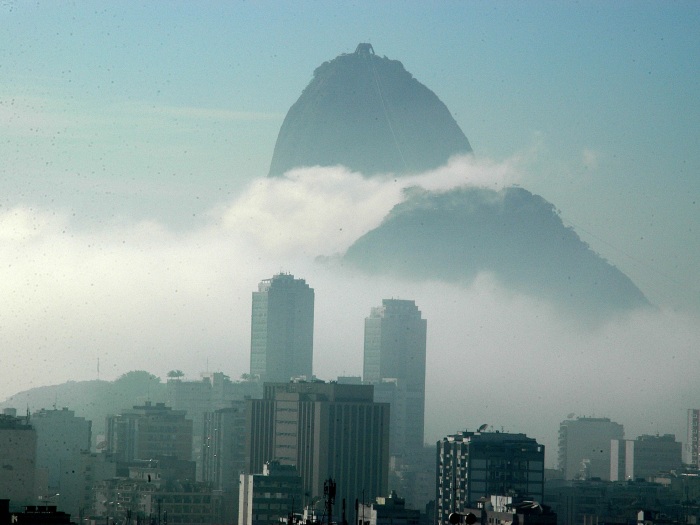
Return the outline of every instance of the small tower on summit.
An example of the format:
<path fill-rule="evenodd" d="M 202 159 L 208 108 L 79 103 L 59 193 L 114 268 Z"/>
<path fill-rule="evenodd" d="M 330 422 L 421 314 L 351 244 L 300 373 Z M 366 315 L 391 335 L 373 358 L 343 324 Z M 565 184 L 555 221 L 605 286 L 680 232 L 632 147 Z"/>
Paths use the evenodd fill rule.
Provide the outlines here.
<path fill-rule="evenodd" d="M 366 56 L 375 54 L 373 47 L 371 43 L 359 43 L 355 51 L 355 54 Z"/>

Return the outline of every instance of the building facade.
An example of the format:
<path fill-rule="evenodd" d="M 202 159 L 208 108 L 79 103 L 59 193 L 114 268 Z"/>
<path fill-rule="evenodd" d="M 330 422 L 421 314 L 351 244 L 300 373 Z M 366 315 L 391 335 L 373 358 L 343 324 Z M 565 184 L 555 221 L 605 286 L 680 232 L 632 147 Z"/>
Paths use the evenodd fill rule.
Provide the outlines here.
<path fill-rule="evenodd" d="M 387 492 L 389 460 L 389 408 L 388 404 L 373 402 L 373 386 L 301 381 L 297 382 L 265 384 L 263 400 L 248 400 L 246 443 L 247 473 L 260 473 L 265 462 L 275 460 L 281 464 L 295 466 L 302 479 L 305 506 L 313 499 L 323 496 L 323 482 L 331 477 L 337 483 L 337 502 L 345 498 L 348 505 L 352 505 L 356 499 L 368 501 Z"/>
<path fill-rule="evenodd" d="M 396 493 L 392 492 L 388 497 L 377 497 L 374 503 L 367 504 L 359 503 L 357 510 L 357 525 L 421 525 L 421 514 L 419 510 L 415 509 L 407 508 L 405 499 L 398 497 Z"/>
<path fill-rule="evenodd" d="M 110 454 L 102 453 L 93 453 L 84 450 L 80 455 L 76 464 L 71 469 L 62 469 L 59 480 L 60 508 L 67 513 L 74 517 L 77 523 L 80 515 L 87 516 L 94 514 L 94 501 L 93 488 L 97 483 L 116 477 L 116 464 Z"/>
<path fill-rule="evenodd" d="M 0 416 L 0 494 L 17 505 L 33 505 L 37 496 L 36 487 L 36 470 L 37 436 L 35 429 L 30 425 L 29 416 L 23 417 L 16 417 L 14 409 L 6 409 Z"/>
<path fill-rule="evenodd" d="M 451 512 L 464 513 L 465 509 L 474 508 L 479 498 L 488 498 L 493 495 L 507 495 L 542 502 L 544 490 L 544 457 L 545 447 L 523 434 L 514 434 L 499 432 L 471 432 L 465 431 L 444 438 L 437 443 L 436 474 L 437 479 L 436 496 L 436 519 L 439 524 L 447 523 Z"/>
<path fill-rule="evenodd" d="M 470 518 L 481 525 L 557 525 L 557 516 L 549 507 L 538 502 L 530 501 L 519 501 L 510 496 L 492 496 L 488 500 L 479 501 L 475 508 L 465 509 L 466 516 L 471 515 Z"/>
<path fill-rule="evenodd" d="M 60 410 L 53 409 L 49 410 L 43 409 L 33 413 L 31 417 L 31 422 L 37 433 L 37 468 L 45 468 L 48 472 L 48 486 L 51 491 L 61 492 L 60 481 L 61 473 L 76 469 L 80 462 L 81 452 L 90 450 L 92 422 L 81 417 L 76 417 L 73 411 L 64 408 Z"/>
<path fill-rule="evenodd" d="M 365 319 L 363 378 L 366 383 L 375 385 L 375 400 L 383 402 L 389 402 L 391 406 L 391 454 L 410 456 L 423 447 L 424 443 L 426 345 L 427 321 L 421 317 L 421 313 L 413 300 L 383 299 L 382 306 L 372 308 L 370 316 Z"/>
<path fill-rule="evenodd" d="M 166 387 L 168 405 L 175 410 L 185 410 L 186 418 L 192 420 L 193 428 L 193 458 L 197 463 L 197 480 L 205 480 L 203 469 L 205 460 L 203 456 L 206 452 L 207 442 L 207 434 L 202 432 L 207 419 L 214 411 L 229 407 L 233 404 L 242 402 L 246 397 L 262 397 L 262 383 L 256 380 L 241 380 L 233 381 L 227 376 L 220 372 L 203 374 L 200 380 L 190 381 L 174 378 L 168 379 Z M 238 473 L 234 473 L 237 485 Z"/>
<path fill-rule="evenodd" d="M 162 457 L 172 457 L 187 461 L 192 461 L 192 449 L 193 429 L 192 420 L 186 419 L 184 411 L 176 411 L 162 403 L 151 404 L 147 402 L 142 406 L 135 406 L 130 410 L 125 410 L 121 414 L 107 417 L 106 425 L 107 451 L 113 454 L 117 461 L 126 462 L 155 459 Z"/>
<path fill-rule="evenodd" d="M 559 448 L 558 465 L 566 480 L 577 479 L 588 479 L 597 478 L 604 480 L 610 480 L 610 468 L 611 440 L 624 440 L 624 429 L 622 425 L 612 421 L 608 418 L 600 418 L 580 417 L 575 419 L 567 419 L 560 424 L 558 444 Z"/>
<path fill-rule="evenodd" d="M 291 274 L 278 274 L 269 279 L 263 280 L 252 295 L 250 373 L 264 381 L 286 381 L 295 377 L 304 377 L 311 378 L 313 365 L 314 290 L 302 279 L 296 279 Z"/>
<path fill-rule="evenodd" d="M 687 414 L 687 429 L 686 454 L 684 462 L 696 468 L 700 468 L 699 454 L 700 446 L 700 409 L 688 409 Z"/>
<path fill-rule="evenodd" d="M 281 519 L 301 509 L 302 493 L 301 478 L 298 474 L 296 468 L 290 465 L 282 465 L 277 460 L 265 463 L 261 474 L 240 474 L 240 481 L 238 525 L 278 525 Z"/>
<path fill-rule="evenodd" d="M 204 424 L 204 432 L 202 464 L 203 481 L 210 483 L 214 489 L 221 491 L 223 495 L 224 517 L 227 523 L 233 523 L 238 515 L 239 489 L 239 476 L 246 471 L 245 457 L 246 431 L 246 401 L 233 401 L 230 407 L 217 410 L 206 414 Z"/>
<path fill-rule="evenodd" d="M 679 497 L 667 486 L 657 483 L 631 481 L 613 482 L 598 480 L 560 480 L 547 481 L 545 488 L 545 503 L 556 513 L 558 525 L 605 524 L 623 524 L 636 523 L 636 517 L 639 509 L 649 509 L 660 510 L 670 517 L 692 518 L 689 507 L 679 504 L 686 496 Z M 684 519 L 683 524 L 698 522 Z"/>
<path fill-rule="evenodd" d="M 668 434 L 661 436 L 642 435 L 635 440 L 612 440 L 611 444 L 610 475 L 610 481 L 645 480 L 657 474 L 681 468 L 682 464 L 682 444 L 675 439 L 675 435 Z"/>

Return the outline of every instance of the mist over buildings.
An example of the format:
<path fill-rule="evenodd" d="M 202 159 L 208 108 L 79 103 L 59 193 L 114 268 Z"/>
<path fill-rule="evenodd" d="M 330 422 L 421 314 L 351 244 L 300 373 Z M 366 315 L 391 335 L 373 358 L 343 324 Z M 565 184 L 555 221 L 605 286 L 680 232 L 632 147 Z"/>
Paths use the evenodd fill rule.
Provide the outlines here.
<path fill-rule="evenodd" d="M 212 207 L 205 225 L 182 232 L 154 220 L 77 229 L 69 217 L 50 209 L 15 208 L 0 213 L 0 234 L 4 248 L 0 257 L 0 289 L 6 309 L 0 343 L 12 352 L 11 364 L 2 369 L 2 398 L 33 386 L 96 378 L 99 358 L 101 379 L 113 379 L 130 370 L 143 369 L 162 377 L 170 369 L 182 369 L 190 378 L 207 369 L 237 377 L 249 370 L 251 294 L 259 280 L 284 270 L 304 279 L 316 290 L 314 373 L 321 378 L 361 374 L 364 318 L 384 298 L 414 299 L 428 321 L 426 409 L 426 438 L 429 442 L 456 429 L 485 423 L 534 436 L 554 451 L 557 425 L 567 413 L 606 415 L 624 424 L 629 435 L 672 431 L 683 436 L 685 409 L 698 399 L 696 346 L 700 338 L 700 324 L 694 316 L 660 307 L 619 312 L 603 322 L 590 323 L 561 310 L 556 303 L 506 288 L 493 275 L 483 271 L 469 285 L 433 280 L 418 281 L 362 274 L 332 256 L 341 253 L 360 235 L 374 227 L 403 196 L 403 186 L 392 179 L 368 179 L 337 167 L 293 171 L 286 179 L 257 178 L 235 201 Z M 503 184 L 518 181 L 515 166 L 456 158 L 449 167 L 406 182 L 445 189 L 466 184 Z"/>
<path fill-rule="evenodd" d="M 607 416 L 624 424 L 629 436 L 670 432 L 684 436 L 686 408 L 697 405 L 699 314 L 675 310 L 664 304 L 647 306 L 644 287 L 624 280 L 632 299 L 610 310 L 587 305 L 596 315 L 582 315 L 575 298 L 566 301 L 485 263 L 464 269 L 468 278 L 451 279 L 439 272 L 370 272 L 343 255 L 362 237 L 380 229 L 393 211 L 408 207 L 427 194 L 429 205 L 446 195 L 487 195 L 482 201 L 500 199 L 519 184 L 519 196 L 531 186 L 533 160 L 541 151 L 515 152 L 505 161 L 472 154 L 469 141 L 438 97 L 412 77 L 399 62 L 375 56 L 349 54 L 322 65 L 283 123 L 268 178 L 261 170 L 236 192 L 179 175 L 176 184 L 160 167 L 176 145 L 153 148 L 131 133 L 129 116 L 140 115 L 145 136 L 167 128 L 183 133 L 187 115 L 211 121 L 209 148 L 227 149 L 221 131 L 237 125 L 247 138 L 249 122 L 270 119 L 269 115 L 158 106 L 147 111 L 136 102 L 106 108 L 120 115 L 118 140 L 129 137 L 127 159 L 142 158 L 140 168 L 153 176 L 139 178 L 123 165 L 114 168 L 113 179 L 102 186 L 84 173 L 53 173 L 41 142 L 33 139 L 29 164 L 16 161 L 9 169 L 46 173 L 47 187 L 21 179 L 21 190 L 0 208 L 0 296 L 4 299 L 0 343 L 11 357 L 0 371 L 0 399 L 35 386 L 85 379 L 114 379 L 131 370 L 146 370 L 163 378 L 169 369 L 182 369 L 190 379 L 205 370 L 221 371 L 234 378 L 249 371 L 251 294 L 259 281 L 283 270 L 306 280 L 316 293 L 314 373 L 323 379 L 362 374 L 363 320 L 383 298 L 413 299 L 427 321 L 426 439 L 430 442 L 451 432 L 484 424 L 533 436 L 548 447 L 547 463 L 554 464 L 556 427 L 566 414 Z M 21 123 L 21 136 L 33 130 L 34 105 L 21 103 L 8 113 Z M 431 254 L 438 259 L 451 249 L 449 233 L 439 228 L 430 231 Z M 341 112 L 324 98 L 321 79 L 343 93 Z M 580 146 L 584 168 L 594 171 L 601 160 L 598 150 Z M 391 234 L 378 242 L 382 249 L 374 258 L 380 265 L 396 251 Z M 207 149 L 186 156 L 188 168 L 207 166 Z M 421 134 L 421 125 L 432 119 L 450 132 Z M 331 135 L 321 124 L 349 120 L 358 104 L 351 127 L 330 126 L 339 132 Z M 50 136 L 61 134 L 63 115 L 52 126 L 36 125 Z M 518 260 L 517 250 L 495 250 L 494 259 Z M 104 169 L 104 157 L 96 156 L 86 166 L 93 170 Z M 333 149 L 348 156 L 320 155 L 309 147 L 321 144 L 324 155 Z M 192 151 L 181 137 L 170 137 L 180 150 Z M 101 129 L 106 125 L 98 117 L 83 129 Z M 347 61 L 353 74 L 345 77 L 340 64 Z M 410 157 L 426 147 L 436 155 Z M 565 270 L 575 277 L 579 258 Z M 609 270 L 617 261 L 595 260 Z M 226 172 L 220 161 L 208 170 Z M 347 80 L 361 78 L 357 90 Z M 559 220 L 554 237 L 565 231 Z M 539 199 L 535 190 L 524 200 Z M 593 246 L 586 257 L 598 258 Z M 466 216 L 466 226 L 479 216 Z M 599 295 L 611 294 L 606 284 Z M 546 279 L 549 268 L 539 268 Z"/>

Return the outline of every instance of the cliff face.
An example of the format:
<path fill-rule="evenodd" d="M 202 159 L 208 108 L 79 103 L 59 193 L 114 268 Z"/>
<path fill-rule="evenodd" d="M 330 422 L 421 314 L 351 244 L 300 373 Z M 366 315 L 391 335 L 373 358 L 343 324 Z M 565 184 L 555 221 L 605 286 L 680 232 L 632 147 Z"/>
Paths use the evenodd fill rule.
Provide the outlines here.
<path fill-rule="evenodd" d="M 340 164 L 366 175 L 389 172 L 399 174 L 423 171 L 441 166 L 453 155 L 471 152 L 469 142 L 445 106 L 434 93 L 407 72 L 399 61 L 377 57 L 369 44 L 361 44 L 355 53 L 341 55 L 317 68 L 313 79 L 287 114 L 279 133 L 272 159 L 269 176 L 280 176 L 289 169 L 304 166 L 330 166 Z"/>
<path fill-rule="evenodd" d="M 469 284 L 480 271 L 490 272 L 509 288 L 579 310 L 587 310 L 599 314 L 649 305 L 646 298 L 629 278 L 590 249 L 571 228 L 565 227 L 552 204 L 522 188 L 508 188 L 497 192 L 487 189 L 464 188 L 442 193 L 416 191 L 405 201 L 394 208 L 380 226 L 361 237 L 347 251 L 344 258 L 346 262 L 367 272 L 428 280 L 432 279 Z"/>

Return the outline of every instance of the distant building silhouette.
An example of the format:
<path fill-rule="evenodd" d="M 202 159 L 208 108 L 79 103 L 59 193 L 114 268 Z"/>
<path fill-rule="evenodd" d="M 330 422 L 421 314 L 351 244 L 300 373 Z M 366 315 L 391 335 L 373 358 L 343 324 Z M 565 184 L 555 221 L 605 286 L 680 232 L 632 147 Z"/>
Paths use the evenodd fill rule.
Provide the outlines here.
<path fill-rule="evenodd" d="M 263 400 L 248 400 L 246 448 L 247 473 L 261 473 L 265 461 L 278 460 L 281 465 L 294 465 L 302 478 L 304 497 L 298 508 L 323 495 L 323 482 L 331 477 L 337 484 L 337 503 L 345 497 L 347 505 L 352 506 L 356 499 L 368 501 L 387 492 L 389 460 L 389 404 L 373 402 L 373 386 L 301 381 L 284 383 L 265 383 Z"/>
<path fill-rule="evenodd" d="M 646 480 L 656 474 L 682 468 L 682 444 L 675 439 L 675 435 L 667 434 L 663 436 L 642 435 L 635 440 L 612 440 L 610 463 L 611 467 L 610 476 L 610 481 Z"/>
<path fill-rule="evenodd" d="M 560 424 L 559 435 L 559 467 L 566 480 L 599 478 L 603 480 L 610 480 L 610 460 L 611 440 L 624 440 L 624 429 L 622 425 L 612 421 L 608 418 L 598 418 L 580 417 L 576 419 L 567 419 Z"/>
<path fill-rule="evenodd" d="M 0 495 L 19 505 L 30 505 L 35 503 L 36 493 L 36 470 L 37 436 L 35 429 L 30 425 L 29 416 L 17 418 L 15 409 L 6 409 L 0 416 Z"/>
<path fill-rule="evenodd" d="M 269 279 L 263 280 L 252 295 L 250 373 L 264 381 L 287 381 L 292 378 L 304 376 L 308 378 L 312 377 L 314 309 L 314 290 L 302 279 L 296 279 L 291 274 L 278 274 Z"/>
<path fill-rule="evenodd" d="M 78 467 L 81 451 L 90 451 L 92 422 L 82 417 L 77 417 L 74 411 L 64 408 L 60 410 L 54 409 L 49 410 L 45 409 L 34 412 L 31 416 L 31 423 L 37 433 L 37 467 L 48 469 L 48 486 L 51 491 L 60 492 L 59 480 L 62 470 L 70 470 Z"/>
<path fill-rule="evenodd" d="M 86 450 L 80 454 L 77 463 L 67 468 L 62 468 L 59 480 L 59 485 L 57 501 L 60 505 L 61 510 L 71 515 L 78 521 L 81 513 L 84 517 L 93 514 L 95 505 L 93 488 L 99 483 L 114 478 L 116 474 L 116 465 L 111 454 L 103 453 L 92 453 Z"/>
<path fill-rule="evenodd" d="M 162 456 L 167 456 L 187 461 L 192 461 L 192 438 L 193 434 L 192 421 L 185 418 L 185 411 L 176 411 L 162 403 L 151 404 L 147 402 L 142 406 L 136 406 L 117 415 L 107 417 L 107 450 L 113 454 L 118 461 L 127 462 L 155 459 Z"/>
<path fill-rule="evenodd" d="M 640 509 L 660 510 L 667 515 L 666 525 L 673 523 L 680 524 L 696 523 L 697 508 L 685 507 L 678 503 L 686 499 L 685 494 L 674 493 L 670 487 L 659 483 L 637 482 L 633 481 L 615 482 L 597 480 L 559 480 L 546 481 L 544 502 L 557 514 L 559 525 L 629 524 L 638 523 L 636 518 Z"/>
<path fill-rule="evenodd" d="M 241 401 L 248 397 L 262 397 L 262 383 L 256 380 L 246 379 L 233 381 L 227 376 L 221 372 L 205 373 L 199 380 L 184 380 L 178 377 L 171 377 L 166 382 L 167 404 L 175 410 L 185 411 L 187 419 L 191 419 L 193 427 L 193 458 L 197 463 L 197 479 L 206 479 L 202 472 L 205 462 L 203 458 L 203 448 L 206 444 L 207 436 L 202 434 L 207 415 L 219 409 L 230 407 L 232 403 Z M 234 474 L 237 486 L 238 472 Z"/>
<path fill-rule="evenodd" d="M 205 414 L 202 462 L 203 481 L 211 483 L 214 489 L 222 491 L 224 506 L 224 518 L 226 523 L 234 523 L 238 516 L 239 486 L 239 475 L 247 470 L 245 461 L 246 427 L 246 415 L 247 401 L 231 401 L 231 406 Z"/>
<path fill-rule="evenodd" d="M 688 409 L 687 414 L 687 430 L 686 453 L 685 462 L 696 468 L 700 468 L 699 452 L 700 448 L 700 409 Z"/>
<path fill-rule="evenodd" d="M 424 444 L 426 349 L 427 320 L 421 318 L 421 313 L 413 300 L 383 299 L 382 306 L 372 308 L 370 316 L 365 319 L 363 380 L 367 383 L 375 384 L 375 400 L 385 402 L 389 402 L 391 406 L 391 455 L 410 456 L 421 450 Z"/>
<path fill-rule="evenodd" d="M 437 443 L 436 471 L 437 475 L 436 500 L 436 520 L 438 524 L 444 524 L 449 522 L 448 518 L 451 512 L 463 513 L 466 509 L 475 507 L 480 498 L 488 498 L 493 495 L 508 495 L 527 500 L 542 501 L 544 489 L 544 457 L 545 447 L 523 434 L 514 434 L 499 432 L 471 432 L 465 431 L 444 438 Z"/>

